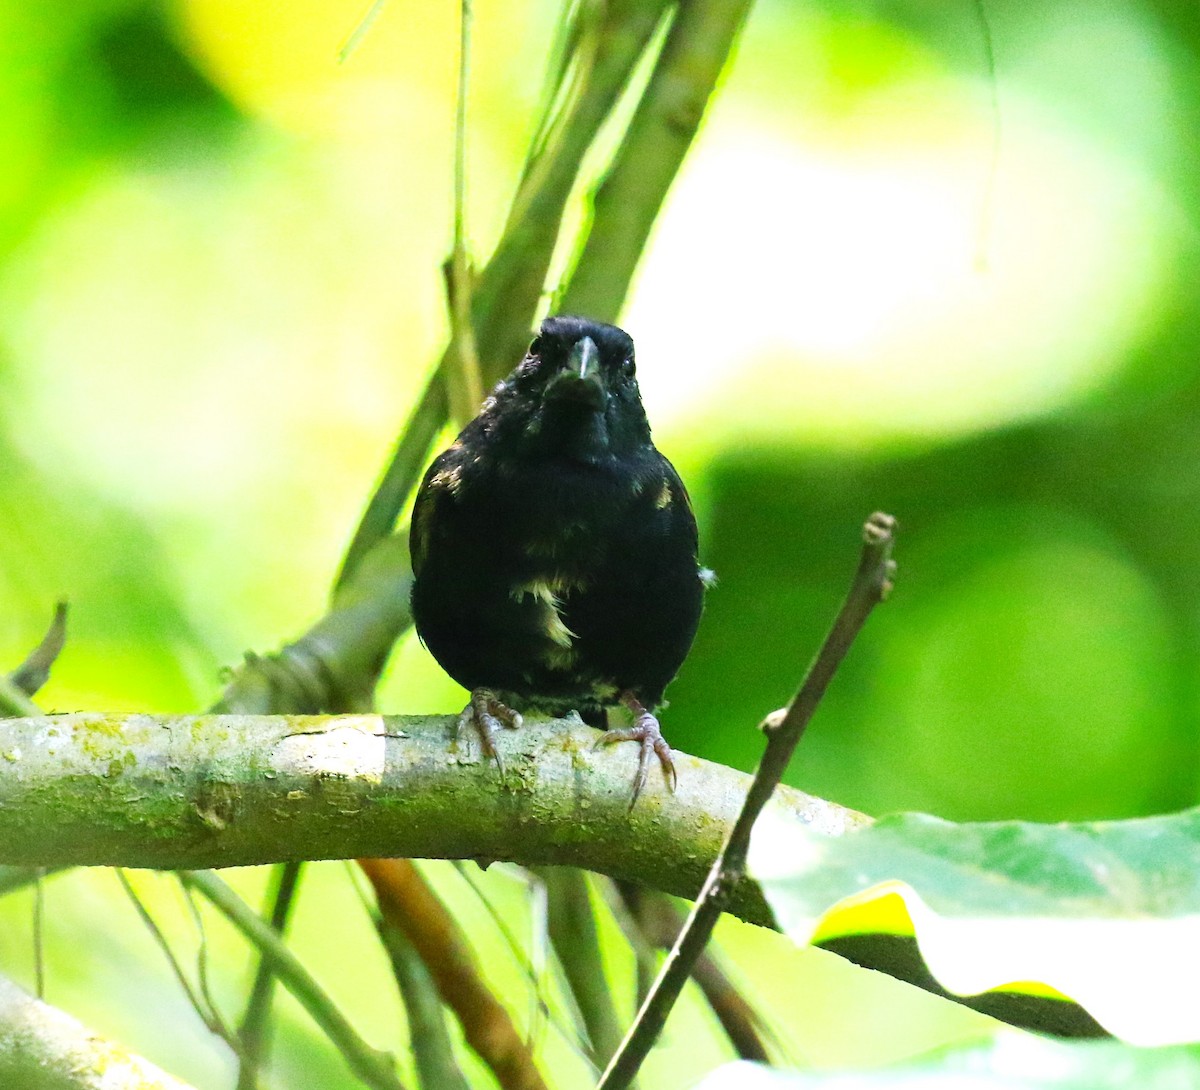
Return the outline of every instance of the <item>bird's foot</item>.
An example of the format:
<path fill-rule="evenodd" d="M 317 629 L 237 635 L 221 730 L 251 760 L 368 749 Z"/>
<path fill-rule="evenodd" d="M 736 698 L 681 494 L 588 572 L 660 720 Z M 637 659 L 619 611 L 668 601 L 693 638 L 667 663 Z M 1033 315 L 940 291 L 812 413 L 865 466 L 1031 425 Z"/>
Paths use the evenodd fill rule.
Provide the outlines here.
<path fill-rule="evenodd" d="M 651 754 L 657 756 L 672 792 L 677 788 L 677 775 L 673 760 L 673 754 L 662 733 L 656 717 L 630 692 L 623 692 L 619 700 L 633 713 L 634 722 L 631 728 L 607 730 L 597 742 L 597 746 L 631 740 L 639 741 L 641 745 L 638 769 L 629 806 L 632 811 L 647 781 Z"/>
<path fill-rule="evenodd" d="M 508 707 L 489 689 L 479 688 L 472 691 L 469 701 L 458 718 L 456 736 L 469 726 L 473 727 L 480 739 L 482 751 L 485 755 L 494 759 L 503 779 L 505 772 L 503 760 L 494 743 L 495 733 L 502 728 L 517 729 L 522 725 L 521 714 Z"/>

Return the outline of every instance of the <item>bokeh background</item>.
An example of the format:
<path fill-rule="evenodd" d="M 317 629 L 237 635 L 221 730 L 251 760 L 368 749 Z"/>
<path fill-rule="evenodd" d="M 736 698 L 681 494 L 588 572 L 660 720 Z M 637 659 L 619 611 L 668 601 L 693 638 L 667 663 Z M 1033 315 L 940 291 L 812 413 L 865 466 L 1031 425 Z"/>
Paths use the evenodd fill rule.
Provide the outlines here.
<path fill-rule="evenodd" d="M 753 725 L 789 697 L 845 589 L 863 516 L 880 507 L 900 517 L 900 582 L 840 673 L 789 775 L 795 785 L 870 812 L 921 808 L 953 819 L 1126 817 L 1195 803 L 1200 751 L 1200 8 L 1168 1 L 760 0 L 725 83 L 660 221 L 623 320 L 637 340 L 643 393 L 659 444 L 683 471 L 699 510 L 705 559 L 721 578 L 662 722 L 675 746 L 748 768 L 762 745 Z M 0 668 L 14 667 L 42 633 L 58 596 L 71 599 L 70 642 L 39 702 L 49 709 L 201 710 L 215 699 L 222 666 L 295 637 L 321 614 L 342 550 L 447 330 L 439 267 L 449 247 L 457 5 L 391 0 L 343 64 L 337 58 L 365 11 L 336 1 L 78 0 L 51 10 L 0 0 Z M 57 877 L 47 889 L 51 998 L 203 1086 L 223 1085 L 230 1062 L 196 1024 L 109 874 Z M 729 931 L 800 1062 L 879 1061 L 985 1029 L 987 1024 L 885 981 L 868 986 L 830 957 L 784 951 L 768 936 Z M 533 125 L 558 4 L 477 2 L 470 133 L 469 235 L 479 257 L 494 243 Z M 382 1040 L 400 1023 L 393 988 L 345 874 L 318 867 L 297 924 L 302 951 Z M 391 663 L 379 703 L 391 712 L 456 711 L 463 696 L 409 638 Z M 679 1086 L 722 1055 L 697 1010 L 676 1026 L 652 1085 Z M 322 1087 L 353 1084 L 286 1000 L 282 1071 L 318 1073 Z M 0 968 L 29 980 L 29 899 L 0 902 Z M 214 923 L 211 941 L 233 967 L 227 995 L 244 984 L 245 953 Z M 187 919 L 170 887 L 142 877 L 148 897 L 187 935 Z M 502 987 L 522 992 L 516 969 L 498 952 L 488 964 Z M 529 912 L 521 889 L 488 877 L 515 917 Z M 464 913 L 472 902 L 451 872 L 435 872 Z M 246 872 L 238 887 L 255 896 L 263 876 Z M 563 1053 L 563 1079 L 585 1078 Z"/>

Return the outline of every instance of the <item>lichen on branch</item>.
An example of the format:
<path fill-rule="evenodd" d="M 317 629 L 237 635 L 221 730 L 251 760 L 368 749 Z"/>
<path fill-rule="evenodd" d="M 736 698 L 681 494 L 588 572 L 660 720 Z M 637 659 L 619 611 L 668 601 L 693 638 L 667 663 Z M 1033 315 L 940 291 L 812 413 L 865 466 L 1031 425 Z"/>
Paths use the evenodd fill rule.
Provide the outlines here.
<path fill-rule="evenodd" d="M 78 714 L 0 720 L 0 863 L 43 866 L 92 865 L 193 869 L 311 859 L 381 857 L 474 859 L 575 865 L 683 896 L 695 896 L 740 805 L 750 778 L 731 769 L 679 754 L 679 790 L 673 794 L 655 777 L 631 813 L 627 798 L 637 758 L 636 747 L 593 748 L 599 733 L 576 719 L 530 720 L 518 731 L 503 731 L 504 778 L 468 734 L 455 738 L 452 717 L 330 716 L 166 716 Z M 852 811 L 782 788 L 775 803 L 835 834 L 867 820 Z M 741 885 L 729 910 L 756 923 L 771 919 L 754 885 Z"/>

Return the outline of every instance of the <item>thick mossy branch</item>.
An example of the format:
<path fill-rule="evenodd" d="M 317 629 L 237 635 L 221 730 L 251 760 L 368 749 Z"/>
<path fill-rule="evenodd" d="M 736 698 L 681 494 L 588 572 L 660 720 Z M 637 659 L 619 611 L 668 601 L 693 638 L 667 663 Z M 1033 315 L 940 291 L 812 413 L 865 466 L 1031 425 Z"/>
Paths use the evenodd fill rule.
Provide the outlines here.
<path fill-rule="evenodd" d="M 475 739 L 454 741 L 452 717 L 113 716 L 79 714 L 0 720 L 0 893 L 30 884 L 36 866 L 105 865 L 189 869 L 268 863 L 302 858 L 387 857 L 467 858 L 578 866 L 694 899 L 742 803 L 751 778 L 733 770 L 678 753 L 679 790 L 672 796 L 654 776 L 631 814 L 627 801 L 637 759 L 636 746 L 592 747 L 600 733 L 573 720 L 533 720 L 497 739 L 509 772 L 502 782 L 493 763 L 481 761 Z M 1079 1006 L 1052 998 L 985 995 L 954 1000 L 1016 1025 L 1065 1036 L 1093 1036 L 1100 1030 Z M 855 943 L 833 942 L 830 947 L 849 960 L 944 995 L 925 969 L 911 939 L 867 934 Z M 784 807 L 833 836 L 870 820 L 855 812 L 781 786 L 770 805 Z M 741 881 L 725 910 L 755 924 L 772 925 L 772 918 L 754 883 Z"/>
<path fill-rule="evenodd" d="M 655 776 L 631 814 L 627 805 L 638 752 L 635 746 L 593 747 L 600 733 L 574 719 L 530 721 L 498 739 L 508 773 L 502 781 L 493 762 L 482 760 L 474 738 L 454 739 L 453 717 L 122 716 L 85 713 L 0 721 L 0 864 L 93 865 L 193 869 L 308 859 L 371 857 L 459 858 L 576 865 L 686 897 L 695 896 L 744 798 L 749 778 L 728 768 L 678 754 L 679 789 L 673 796 Z M 865 821 L 861 814 L 782 788 L 776 802 L 834 834 Z M 771 922 L 757 888 L 747 881 L 736 892 L 728 910 L 755 923 Z"/>
<path fill-rule="evenodd" d="M 188 1086 L 167 1074 L 136 1054 L 105 1040 L 65 1013 L 30 996 L 5 977 L 0 976 L 0 1087 L 27 1090 L 189 1090 Z"/>

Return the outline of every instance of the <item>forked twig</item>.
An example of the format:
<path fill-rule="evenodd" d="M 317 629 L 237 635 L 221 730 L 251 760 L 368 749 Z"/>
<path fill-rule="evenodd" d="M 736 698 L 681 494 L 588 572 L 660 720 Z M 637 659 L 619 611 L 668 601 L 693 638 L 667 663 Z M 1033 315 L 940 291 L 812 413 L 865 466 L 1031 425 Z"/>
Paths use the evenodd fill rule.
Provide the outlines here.
<path fill-rule="evenodd" d="M 257 1084 L 258 1072 L 265 1060 L 270 1045 L 271 1010 L 275 977 L 273 966 L 269 958 L 260 955 L 253 985 L 238 1031 L 241 1048 L 237 1090 L 254 1090 Z M 275 867 L 273 888 L 269 898 L 271 903 L 270 926 L 282 937 L 286 930 L 303 866 L 301 861 L 292 861 Z"/>
<path fill-rule="evenodd" d="M 342 1055 L 355 1075 L 372 1090 L 405 1090 L 396 1072 L 393 1057 L 372 1047 L 363 1040 L 345 1016 L 267 922 L 263 920 L 216 874 L 206 871 L 180 871 L 177 876 L 183 885 L 198 892 L 246 938 L 272 961 L 278 979 L 306 1011 Z"/>
<path fill-rule="evenodd" d="M 238 1049 L 237 1039 L 227 1026 L 212 1001 L 205 984 L 194 987 L 165 934 L 155 920 L 123 868 L 115 868 L 115 873 L 141 921 L 165 956 L 172 973 L 194 1011 L 208 1030 L 226 1042 L 236 1053 Z"/>
<path fill-rule="evenodd" d="M 876 512 L 865 522 L 862 554 L 852 585 L 831 630 L 788 708 L 769 715 L 762 725 L 768 743 L 739 815 L 702 888 L 686 924 L 628 1034 L 601 1079 L 596 1090 L 626 1090 L 663 1029 L 668 1016 L 722 912 L 729 890 L 743 878 L 753 825 L 780 782 L 795 749 L 837 669 L 873 609 L 889 592 L 895 568 L 891 555 L 896 525 L 892 516 Z"/>

